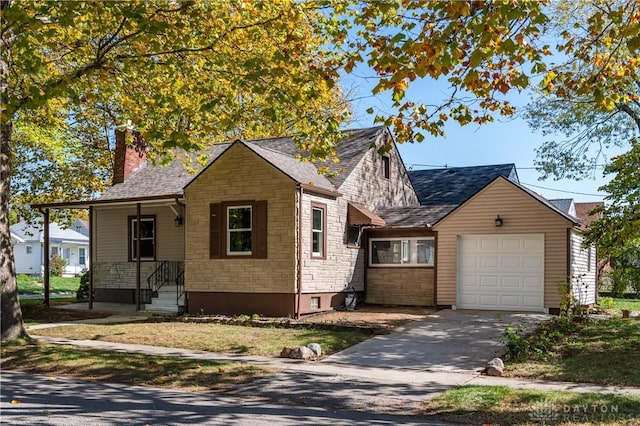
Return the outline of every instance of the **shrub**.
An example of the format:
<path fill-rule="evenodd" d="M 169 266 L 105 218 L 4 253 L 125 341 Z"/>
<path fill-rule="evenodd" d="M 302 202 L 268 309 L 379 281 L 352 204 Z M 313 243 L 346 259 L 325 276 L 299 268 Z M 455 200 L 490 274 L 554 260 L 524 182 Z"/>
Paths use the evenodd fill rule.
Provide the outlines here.
<path fill-rule="evenodd" d="M 599 299 L 599 304 L 601 308 L 607 310 L 613 308 L 613 304 L 614 304 L 613 298 L 609 297 L 603 297 Z"/>
<path fill-rule="evenodd" d="M 76 298 L 79 300 L 89 300 L 89 270 L 85 269 L 82 274 L 80 278 L 80 284 L 76 293 Z"/>
<path fill-rule="evenodd" d="M 558 317 L 547 323 L 541 325 L 532 333 L 528 335 L 525 334 L 525 328 L 520 324 L 517 328 L 509 327 L 502 333 L 502 342 L 506 348 L 505 359 L 511 361 L 540 360 L 545 360 L 553 356 L 555 346 L 567 340 L 567 336 L 575 330 L 575 326 L 570 319 Z"/>
<path fill-rule="evenodd" d="M 611 288 L 611 293 L 613 297 L 618 298 L 624 297 L 624 295 L 629 285 L 628 278 L 625 273 L 625 268 L 616 268 L 610 272 Z"/>
<path fill-rule="evenodd" d="M 55 276 L 60 276 L 64 273 L 64 269 L 66 265 L 67 264 L 65 260 L 59 256 L 52 256 L 50 262 L 50 270 L 52 275 Z"/>

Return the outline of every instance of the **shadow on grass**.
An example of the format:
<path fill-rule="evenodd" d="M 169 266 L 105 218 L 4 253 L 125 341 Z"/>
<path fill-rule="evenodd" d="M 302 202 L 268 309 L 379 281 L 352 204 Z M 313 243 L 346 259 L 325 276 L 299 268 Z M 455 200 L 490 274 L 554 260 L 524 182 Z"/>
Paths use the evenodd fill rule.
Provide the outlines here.
<path fill-rule="evenodd" d="M 220 391 L 241 383 L 246 383 L 269 374 L 270 370 L 260 367 L 237 363 L 202 360 L 191 360 L 172 357 L 164 357 L 139 354 L 82 349 L 70 346 L 50 345 L 27 340 L 9 344 L 2 346 L 1 368 L 41 374 L 75 377 L 85 380 L 96 380 L 135 385 L 150 385 L 193 390 L 203 389 Z"/>

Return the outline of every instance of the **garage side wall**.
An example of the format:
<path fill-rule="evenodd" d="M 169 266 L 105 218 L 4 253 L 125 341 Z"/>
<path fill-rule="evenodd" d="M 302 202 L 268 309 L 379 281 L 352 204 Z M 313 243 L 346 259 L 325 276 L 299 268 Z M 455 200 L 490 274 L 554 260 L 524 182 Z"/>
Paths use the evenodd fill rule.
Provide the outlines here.
<path fill-rule="evenodd" d="M 570 241 L 571 247 L 570 252 L 570 256 L 572 287 L 572 292 L 577 302 L 583 305 L 588 305 L 596 303 L 596 252 L 594 247 L 583 248 L 583 235 L 573 229 L 570 233 Z"/>
<path fill-rule="evenodd" d="M 566 280 L 567 272 L 567 229 L 573 227 L 569 221 L 514 185 L 502 179 L 497 179 L 436 225 L 435 229 L 438 233 L 438 244 L 436 261 L 437 281 L 437 305 L 456 305 L 458 235 L 514 234 L 544 234 L 545 248 L 544 266 L 544 308 L 558 308 L 560 303 L 558 284 Z M 503 226 L 497 228 L 494 223 L 498 214 L 503 220 Z"/>

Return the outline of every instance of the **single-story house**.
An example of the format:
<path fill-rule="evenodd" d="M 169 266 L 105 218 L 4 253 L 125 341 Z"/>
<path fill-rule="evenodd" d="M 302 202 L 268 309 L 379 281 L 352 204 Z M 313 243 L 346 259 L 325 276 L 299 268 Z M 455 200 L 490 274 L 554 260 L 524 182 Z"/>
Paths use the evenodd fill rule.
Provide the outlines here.
<path fill-rule="evenodd" d="M 17 274 L 37 275 L 42 276 L 44 271 L 44 234 L 42 224 L 31 225 L 23 220 L 9 227 L 12 241 Z M 56 256 L 63 258 L 66 263 L 62 276 L 77 276 L 90 267 L 90 260 L 88 255 L 89 237 L 71 229 L 64 229 L 56 223 L 49 223 L 49 258 Z"/>
<path fill-rule="evenodd" d="M 113 186 L 96 200 L 36 205 L 40 208 L 89 208 L 93 289 L 96 301 L 136 303 L 150 309 L 167 308 L 195 313 L 254 314 L 297 316 L 345 306 L 346 297 L 376 304 L 439 306 L 477 309 L 557 311 L 560 304 L 558 284 L 580 273 L 587 282 L 596 271 L 581 260 L 585 255 L 579 248 L 581 221 L 520 184 L 514 164 L 407 172 L 389 130 L 382 126 L 348 131 L 336 148 L 340 160 L 338 174 L 320 175 L 316 163 L 301 160 L 290 137 L 283 137 L 218 144 L 206 152 L 210 161 L 194 175 L 183 167 L 184 153 L 167 166 L 147 166 L 143 140 L 137 137 L 128 145 L 123 133 L 117 132 Z M 590 290 L 584 304 L 593 302 Z"/>

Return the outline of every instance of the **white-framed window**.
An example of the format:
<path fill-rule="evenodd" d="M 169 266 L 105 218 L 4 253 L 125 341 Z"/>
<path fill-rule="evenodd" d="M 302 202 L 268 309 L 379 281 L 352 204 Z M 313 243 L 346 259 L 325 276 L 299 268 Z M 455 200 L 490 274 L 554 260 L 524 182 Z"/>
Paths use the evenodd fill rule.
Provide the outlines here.
<path fill-rule="evenodd" d="M 33 254 L 33 246 L 29 245 L 27 245 L 26 247 L 25 245 L 26 253 L 27 254 Z"/>
<path fill-rule="evenodd" d="M 326 223 L 326 206 L 318 203 L 312 203 L 312 219 L 311 223 L 312 231 L 312 257 L 317 258 L 325 258 L 325 251 L 326 237 L 325 233 Z"/>
<path fill-rule="evenodd" d="M 142 216 L 140 220 L 140 260 L 155 260 L 155 216 Z M 136 217 L 131 216 L 129 225 L 130 243 L 130 247 L 129 251 L 130 255 L 130 260 L 133 261 L 137 259 L 137 221 Z"/>
<path fill-rule="evenodd" d="M 371 238 L 369 245 L 369 264 L 373 267 L 389 266 L 396 267 L 427 266 L 433 266 L 435 258 L 435 240 L 431 237 L 418 237 L 404 238 L 401 237 L 397 238 Z"/>
<path fill-rule="evenodd" d="M 78 254 L 79 262 L 77 262 L 81 265 L 86 265 L 86 249 L 81 247 L 81 248 L 78 249 Z"/>
<path fill-rule="evenodd" d="M 252 255 L 252 206 L 247 205 L 241 206 L 227 206 L 227 248 L 227 255 Z"/>

